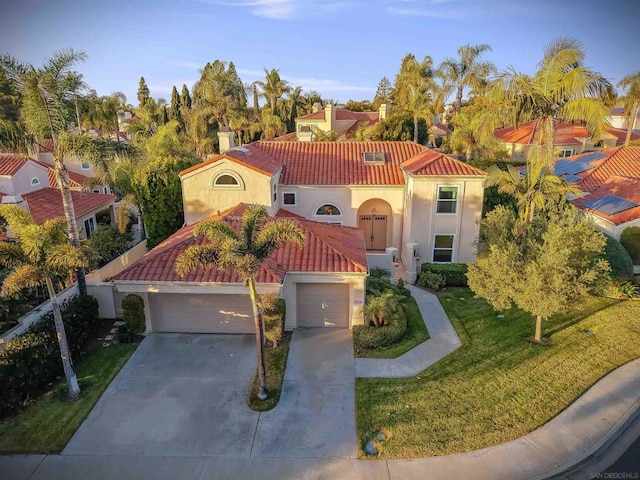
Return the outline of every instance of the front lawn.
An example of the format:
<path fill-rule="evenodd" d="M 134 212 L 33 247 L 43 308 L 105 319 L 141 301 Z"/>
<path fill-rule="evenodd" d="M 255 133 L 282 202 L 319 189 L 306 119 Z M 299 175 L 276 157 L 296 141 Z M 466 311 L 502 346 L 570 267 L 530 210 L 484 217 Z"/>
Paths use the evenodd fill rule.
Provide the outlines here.
<path fill-rule="evenodd" d="M 543 332 L 552 341 L 550 346 L 533 345 L 527 341 L 533 333 L 534 319 L 516 308 L 505 313 L 506 318 L 497 318 L 496 312 L 483 300 L 473 298 L 473 293 L 465 288 L 454 288 L 440 295 L 440 299 L 463 343 L 460 348 L 414 378 L 404 379 L 356 379 L 357 420 L 360 448 L 380 429 L 388 430 L 391 437 L 382 443 L 379 456 L 388 458 L 442 455 L 478 449 L 514 439 L 536 429 L 558 414 L 606 373 L 640 356 L 640 302 L 595 298 L 585 299 L 565 314 L 554 317 L 545 323 Z"/>
<path fill-rule="evenodd" d="M 407 327 L 405 335 L 400 342 L 382 348 L 374 349 L 363 349 L 355 348 L 355 357 L 360 358 L 382 358 L 391 359 L 396 358 L 429 339 L 429 334 L 417 304 L 413 297 L 409 297 L 406 302 L 406 309 Z"/>
<path fill-rule="evenodd" d="M 112 380 L 136 349 L 137 344 L 117 344 L 96 350 L 88 355 L 77 365 L 76 372 L 82 392 L 79 400 L 72 404 L 65 402 L 66 384 L 64 378 L 58 382 L 54 388 L 17 415 L 0 422 L 0 453 L 57 453 L 61 451 L 86 417 Z"/>

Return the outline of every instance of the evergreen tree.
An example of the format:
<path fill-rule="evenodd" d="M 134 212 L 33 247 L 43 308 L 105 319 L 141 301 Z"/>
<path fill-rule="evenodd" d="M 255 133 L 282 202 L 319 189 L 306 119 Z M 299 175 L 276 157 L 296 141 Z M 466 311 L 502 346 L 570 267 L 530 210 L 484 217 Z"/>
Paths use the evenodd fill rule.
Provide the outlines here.
<path fill-rule="evenodd" d="M 186 108 L 190 109 L 192 106 L 192 102 L 190 94 L 186 84 L 183 84 L 182 88 L 181 97 L 181 105 L 185 108 Z"/>
<path fill-rule="evenodd" d="M 175 85 L 174 85 L 172 89 L 171 102 L 169 116 L 170 120 L 176 120 L 182 127 L 183 121 L 181 111 L 182 104 L 180 96 Z"/>
<path fill-rule="evenodd" d="M 147 85 L 144 77 L 140 77 L 139 86 L 137 94 L 137 98 L 139 102 L 139 107 L 143 107 L 147 102 L 150 98 L 150 91 Z"/>
<path fill-rule="evenodd" d="M 169 121 L 169 113 L 166 105 L 165 104 L 162 108 L 162 112 L 161 121 L 162 125 L 166 125 Z"/>
<path fill-rule="evenodd" d="M 374 98 L 373 104 L 376 109 L 382 104 L 389 104 L 391 101 L 391 96 L 393 87 L 389 79 L 385 75 L 378 84 Z"/>

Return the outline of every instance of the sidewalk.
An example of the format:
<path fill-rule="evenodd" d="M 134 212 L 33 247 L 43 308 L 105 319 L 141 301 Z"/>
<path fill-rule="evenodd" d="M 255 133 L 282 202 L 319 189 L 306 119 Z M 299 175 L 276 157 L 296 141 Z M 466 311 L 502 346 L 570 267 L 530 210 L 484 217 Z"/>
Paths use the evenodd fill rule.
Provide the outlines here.
<path fill-rule="evenodd" d="M 359 358 L 355 360 L 356 372 L 356 377 L 369 377 L 394 378 L 415 376 L 428 367 L 435 363 L 461 346 L 461 342 L 438 299 L 436 295 L 407 283 L 406 287 L 410 290 L 417 303 L 430 336 L 429 340 L 419 345 L 397 358 L 393 359 L 375 359 Z"/>

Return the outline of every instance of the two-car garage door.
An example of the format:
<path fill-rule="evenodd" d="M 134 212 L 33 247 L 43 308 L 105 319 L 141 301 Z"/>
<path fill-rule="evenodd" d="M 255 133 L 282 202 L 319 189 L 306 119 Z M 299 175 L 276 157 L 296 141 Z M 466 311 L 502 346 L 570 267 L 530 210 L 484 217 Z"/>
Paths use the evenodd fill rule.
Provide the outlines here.
<path fill-rule="evenodd" d="M 149 294 L 149 300 L 153 332 L 212 333 L 229 333 L 250 334 L 255 333 L 251 303 L 248 295 L 200 294 L 166 294 Z"/>
<path fill-rule="evenodd" d="M 349 285 L 343 284 L 332 284 L 296 283 L 297 327 L 328 327 L 349 328 Z"/>

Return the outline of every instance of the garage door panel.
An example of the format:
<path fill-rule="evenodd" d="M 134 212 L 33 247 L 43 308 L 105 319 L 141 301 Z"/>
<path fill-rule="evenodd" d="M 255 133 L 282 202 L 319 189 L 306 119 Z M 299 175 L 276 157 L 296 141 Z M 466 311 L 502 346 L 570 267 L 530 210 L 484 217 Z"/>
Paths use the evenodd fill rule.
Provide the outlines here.
<path fill-rule="evenodd" d="M 349 328 L 349 285 L 341 284 L 300 284 L 296 284 L 297 316 L 297 325 L 300 327 L 326 327 Z"/>
<path fill-rule="evenodd" d="M 151 294 L 149 298 L 152 320 L 152 329 L 157 332 L 212 333 L 230 333 L 251 334 L 255 332 L 250 299 L 248 295 L 217 295 L 195 294 Z"/>

